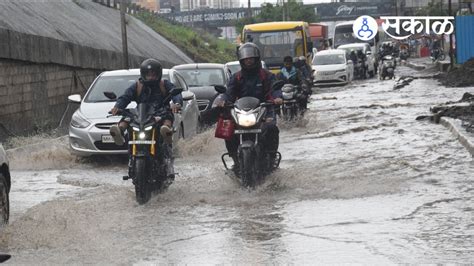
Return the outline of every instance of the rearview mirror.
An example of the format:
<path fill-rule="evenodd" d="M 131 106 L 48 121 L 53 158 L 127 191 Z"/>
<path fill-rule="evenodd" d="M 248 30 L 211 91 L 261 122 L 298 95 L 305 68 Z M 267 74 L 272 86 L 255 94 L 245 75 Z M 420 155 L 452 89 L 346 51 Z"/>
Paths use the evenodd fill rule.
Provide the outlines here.
<path fill-rule="evenodd" d="M 181 88 L 174 88 L 170 91 L 170 95 L 175 96 L 176 96 L 182 93 L 183 91 L 183 89 Z"/>
<path fill-rule="evenodd" d="M 182 93 L 183 101 L 188 101 L 193 99 L 194 97 L 194 93 L 190 91 L 183 91 Z"/>
<path fill-rule="evenodd" d="M 102 93 L 109 99 L 112 100 L 116 100 L 117 98 L 116 94 L 113 92 L 109 92 L 107 91 Z"/>
<path fill-rule="evenodd" d="M 277 80 L 279 81 L 274 82 L 272 86 L 272 89 L 275 90 L 280 90 L 283 85 L 285 85 L 285 81 L 281 80 Z"/>
<path fill-rule="evenodd" d="M 220 93 L 225 93 L 226 91 L 226 87 L 222 85 L 214 85 L 215 90 Z"/>
<path fill-rule="evenodd" d="M 68 96 L 68 101 L 71 102 L 75 103 L 79 103 L 81 102 L 81 98 L 80 94 L 76 94 Z"/>

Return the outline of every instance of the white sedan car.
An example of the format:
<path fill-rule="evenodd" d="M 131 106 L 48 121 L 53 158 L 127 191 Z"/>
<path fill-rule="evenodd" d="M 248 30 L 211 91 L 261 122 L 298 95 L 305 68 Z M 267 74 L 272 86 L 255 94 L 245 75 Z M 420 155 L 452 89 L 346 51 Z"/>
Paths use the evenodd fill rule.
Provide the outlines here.
<path fill-rule="evenodd" d="M 313 58 L 312 64 L 312 68 L 314 71 L 314 78 L 313 82 L 314 86 L 323 85 L 341 85 L 349 83 L 353 78 L 353 65 L 351 61 L 347 59 L 345 51 L 341 50 L 322 50 L 324 51 L 317 52 Z"/>
<path fill-rule="evenodd" d="M 127 143 L 121 146 L 117 146 L 109 132 L 110 127 L 115 124 L 121 119 L 117 116 L 107 117 L 109 112 L 115 104 L 115 100 L 111 100 L 104 96 L 104 92 L 114 92 L 118 97 L 123 94 L 126 89 L 138 80 L 140 73 L 140 69 L 132 69 L 128 70 L 120 70 L 103 72 L 94 81 L 82 100 L 79 94 L 68 96 L 69 102 L 80 103 L 80 108 L 73 114 L 69 128 L 69 134 L 70 146 L 75 154 L 84 156 L 96 154 L 123 154 L 127 153 Z M 199 117 L 199 111 L 197 102 L 194 93 L 188 90 L 188 86 L 182 77 L 175 70 L 163 69 L 163 79 L 169 80 L 177 87 L 182 88 L 183 105 L 181 113 L 175 114 L 174 129 L 177 133 L 173 135 L 173 142 L 176 142 L 178 138 L 187 138 L 197 133 Z M 132 102 L 127 108 L 132 108 L 136 106 L 136 102 Z"/>

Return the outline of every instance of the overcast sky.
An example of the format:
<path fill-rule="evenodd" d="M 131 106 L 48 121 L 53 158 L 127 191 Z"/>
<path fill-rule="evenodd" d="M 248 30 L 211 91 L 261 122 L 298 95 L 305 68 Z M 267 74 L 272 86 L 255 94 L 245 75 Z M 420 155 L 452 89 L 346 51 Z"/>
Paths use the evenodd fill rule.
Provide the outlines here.
<path fill-rule="evenodd" d="M 276 0 L 251 0 L 251 6 L 257 7 L 261 6 L 262 3 L 275 3 L 278 1 Z M 331 2 L 331 0 L 303 0 L 304 3 L 307 4 L 324 3 Z M 242 4 L 246 6 L 247 6 L 248 2 L 248 0 L 240 0 L 241 6 Z"/>

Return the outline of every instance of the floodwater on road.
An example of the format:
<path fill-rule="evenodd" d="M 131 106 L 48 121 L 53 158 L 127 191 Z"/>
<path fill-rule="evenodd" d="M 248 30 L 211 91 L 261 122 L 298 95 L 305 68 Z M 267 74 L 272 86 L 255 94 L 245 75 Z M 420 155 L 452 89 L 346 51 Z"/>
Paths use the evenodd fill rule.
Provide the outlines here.
<path fill-rule="evenodd" d="M 250 264 L 285 263 L 385 263 L 464 263 L 474 261 L 474 183 L 474 163 L 470 155 L 445 128 L 427 121 L 415 121 L 416 116 L 427 114 L 431 105 L 460 99 L 464 92 L 474 93 L 474 88 L 443 88 L 434 80 L 420 79 L 399 90 L 393 90 L 394 80 L 370 80 L 356 81 L 347 86 L 315 89 L 309 111 L 303 121 L 296 123 L 280 123 L 280 150 L 283 158 L 279 169 L 255 190 L 244 190 L 225 173 L 219 156 L 226 150 L 222 141 L 214 138 L 212 129 L 179 144 L 179 155 L 175 168 L 180 174 L 166 192 L 153 197 L 150 202 L 142 206 L 136 204 L 131 181 L 122 181 L 121 177 L 126 173 L 126 160 L 119 158 L 78 159 L 64 151 L 67 144 L 54 144 L 54 149 L 45 148 L 37 152 L 48 156 L 12 156 L 13 178 L 11 197 L 11 222 L 0 234 L 0 250 L 12 254 L 11 264 L 55 264 L 78 263 L 146 264 L 155 263 L 205 264 L 228 263 Z M 400 66 L 397 73 L 409 73 L 409 69 Z M 55 159 L 64 163 L 51 164 Z"/>

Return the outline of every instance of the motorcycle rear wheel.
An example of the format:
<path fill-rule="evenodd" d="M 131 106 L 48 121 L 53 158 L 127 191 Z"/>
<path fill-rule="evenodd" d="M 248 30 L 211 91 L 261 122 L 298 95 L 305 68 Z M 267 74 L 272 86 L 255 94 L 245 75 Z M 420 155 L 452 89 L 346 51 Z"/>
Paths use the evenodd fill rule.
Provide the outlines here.
<path fill-rule="evenodd" d="M 440 53 L 438 59 L 438 60 L 442 61 L 445 60 L 445 56 L 446 57 L 444 53 Z"/>
<path fill-rule="evenodd" d="M 136 199 L 139 204 L 144 204 L 150 200 L 151 196 L 151 191 L 148 183 L 148 179 L 149 171 L 147 171 L 146 163 L 146 159 L 144 158 L 137 158 L 135 164 L 135 189 Z"/>

